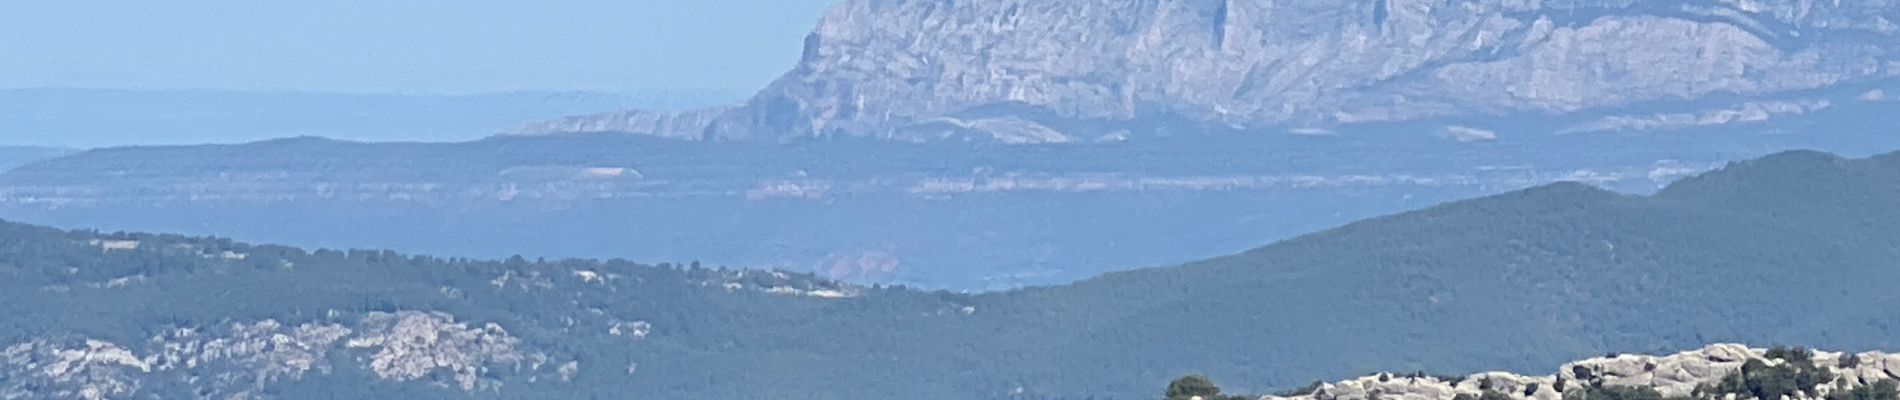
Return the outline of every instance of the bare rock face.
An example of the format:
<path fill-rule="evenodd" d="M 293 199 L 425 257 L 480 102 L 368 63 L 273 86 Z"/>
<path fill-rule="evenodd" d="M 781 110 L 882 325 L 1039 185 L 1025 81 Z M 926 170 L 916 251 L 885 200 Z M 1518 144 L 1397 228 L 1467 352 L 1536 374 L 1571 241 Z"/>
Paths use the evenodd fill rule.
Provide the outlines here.
<path fill-rule="evenodd" d="M 1816 361 L 1818 365 L 1834 366 L 1833 371 L 1837 377 L 1845 378 L 1851 382 L 1864 383 L 1878 382 L 1884 380 L 1900 380 L 1900 354 L 1890 354 L 1877 352 L 1857 353 L 1859 354 L 1825 353 L 1817 354 Z M 1841 360 L 1850 357 L 1855 361 L 1853 367 L 1843 366 Z"/>
<path fill-rule="evenodd" d="M 656 117 L 638 113 L 583 117 L 536 125 L 530 132 L 602 130 L 633 119 L 670 121 L 662 130 L 644 122 L 620 130 L 672 137 L 723 140 L 781 140 L 830 135 L 925 140 L 973 136 L 1010 142 L 1068 142 L 1154 133 L 1158 130 L 1260 129 L 1515 113 L 1560 114 L 1638 104 L 1690 101 L 1712 95 L 1769 95 L 1900 75 L 1900 4 L 1888 1 L 1744 0 L 1497 0 L 1233 1 L 846 0 L 829 11 L 809 38 L 800 65 L 739 107 Z"/>
<path fill-rule="evenodd" d="M 1485 372 L 1454 380 L 1437 377 L 1381 374 L 1321 385 L 1311 393 L 1287 397 L 1267 396 L 1265 400 L 1450 400 L 1461 394 L 1477 396 L 1488 390 L 1525 400 L 1562 400 L 1566 392 L 1594 386 L 1624 386 L 1653 388 L 1666 397 L 1691 395 L 1697 386 L 1716 383 L 1739 370 L 1750 360 L 1759 360 L 1772 365 L 1784 362 L 1765 358 L 1767 351 L 1736 344 L 1716 344 L 1704 348 L 1665 356 L 1619 355 L 1582 360 L 1563 365 L 1553 375 L 1527 376 L 1504 372 Z M 1801 399 L 1823 398 L 1826 394 L 1888 380 L 1900 380 L 1900 356 L 1877 352 L 1855 354 L 1815 352 L 1813 362 L 1841 378 L 1821 385 Z M 1850 356 L 1857 362 L 1847 363 L 1841 361 Z"/>
<path fill-rule="evenodd" d="M 25 398 L 45 396 L 49 398 L 70 398 L 92 400 L 124 398 L 138 391 L 141 386 L 141 377 L 152 370 L 151 365 L 138 357 L 131 351 L 112 343 L 90 340 L 74 343 L 67 343 L 43 340 L 9 346 L 0 355 L 0 398 Z"/>
<path fill-rule="evenodd" d="M 1699 350 L 1661 357 L 1642 355 L 1623 355 L 1585 360 L 1567 364 L 1559 369 L 1558 378 L 1570 382 L 1600 382 L 1605 385 L 1651 387 L 1668 396 L 1682 396 L 1690 394 L 1698 384 L 1715 382 L 1739 370 L 1747 360 L 1761 358 L 1761 353 L 1739 345 L 1715 345 Z"/>
<path fill-rule="evenodd" d="M 397 313 L 372 313 L 363 319 L 362 334 L 348 342 L 348 348 L 366 349 L 374 353 L 369 358 L 370 369 L 381 378 L 396 381 L 407 381 L 425 378 L 438 371 L 446 371 L 461 390 L 476 390 L 491 365 L 519 363 L 526 358 L 517 350 L 521 342 L 493 323 L 478 328 L 455 322 L 452 316 L 440 313 L 401 312 Z"/>
<path fill-rule="evenodd" d="M 201 393 L 224 394 L 220 397 L 245 398 L 250 393 L 264 390 L 269 384 L 285 380 L 298 380 L 310 373 L 329 373 L 327 352 L 339 341 L 353 332 L 340 324 L 306 324 L 290 327 L 271 319 L 249 324 L 233 324 L 227 332 L 212 334 L 191 329 L 177 329 L 153 338 L 151 344 L 152 353 L 143 358 L 155 372 L 177 371 L 208 378 L 200 381 Z"/>
<path fill-rule="evenodd" d="M 0 361 L 0 398 L 38 397 L 100 399 L 133 398 L 154 379 L 178 379 L 191 381 L 196 393 L 207 398 L 248 398 L 276 381 L 301 379 L 309 372 L 328 373 L 325 355 L 331 345 L 350 334 L 350 330 L 336 324 L 308 324 L 292 327 L 268 320 L 251 324 L 235 324 L 227 331 L 212 333 L 189 329 L 176 329 L 152 338 L 145 356 L 115 343 L 88 339 L 73 344 L 43 340 L 9 346 Z"/>
<path fill-rule="evenodd" d="M 75 398 L 88 400 L 166 397 L 176 395 L 181 387 L 199 398 L 242 399 L 261 397 L 272 385 L 332 373 L 331 353 L 347 351 L 362 355 L 353 361 L 378 378 L 396 382 L 424 382 L 464 392 L 500 388 L 496 378 L 503 375 L 557 378 L 567 382 L 580 373 L 579 362 L 555 360 L 543 353 L 526 351 L 520 341 L 495 324 L 472 326 L 444 313 L 405 311 L 393 313 L 369 313 L 353 328 L 338 323 L 309 323 L 293 326 L 270 320 L 207 329 L 177 328 L 158 334 L 143 346 L 127 346 L 95 339 L 56 340 L 44 339 L 10 345 L 0 350 L 0 398 Z M 627 334 L 642 338 L 652 327 L 646 322 L 627 324 Z"/>

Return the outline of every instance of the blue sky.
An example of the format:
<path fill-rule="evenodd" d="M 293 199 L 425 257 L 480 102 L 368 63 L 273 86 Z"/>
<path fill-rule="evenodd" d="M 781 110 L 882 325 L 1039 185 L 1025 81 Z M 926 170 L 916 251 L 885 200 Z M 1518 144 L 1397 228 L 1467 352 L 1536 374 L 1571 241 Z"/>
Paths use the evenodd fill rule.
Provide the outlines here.
<path fill-rule="evenodd" d="M 832 0 L 173 0 L 158 1 L 84 0 L 34 1 L 0 0 L 0 88 L 50 87 L 275 90 L 393 93 L 469 93 L 520 90 L 589 90 L 623 92 L 662 90 L 750 91 L 790 68 L 799 55 L 802 39 Z"/>

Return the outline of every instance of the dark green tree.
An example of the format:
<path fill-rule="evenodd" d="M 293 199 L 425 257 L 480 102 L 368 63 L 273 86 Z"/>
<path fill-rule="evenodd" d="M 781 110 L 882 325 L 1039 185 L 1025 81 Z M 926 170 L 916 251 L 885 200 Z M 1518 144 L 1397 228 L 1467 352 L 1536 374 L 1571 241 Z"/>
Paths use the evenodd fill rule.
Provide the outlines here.
<path fill-rule="evenodd" d="M 1831 393 L 1827 396 L 1827 400 L 1900 400 L 1900 384 L 1893 380 L 1883 380 L 1872 384 L 1860 386 L 1850 390 L 1842 390 Z"/>
<path fill-rule="evenodd" d="M 1212 380 L 1203 375 L 1195 374 L 1179 378 L 1170 383 L 1165 394 L 1165 400 L 1191 400 L 1197 397 L 1203 400 L 1215 400 L 1222 399 L 1221 390 Z"/>
<path fill-rule="evenodd" d="M 1719 396 L 1730 394 L 1761 399 L 1777 399 L 1783 396 L 1793 396 L 1799 393 L 1813 393 L 1816 386 L 1834 379 L 1831 373 L 1812 364 L 1812 351 L 1800 348 L 1776 347 L 1766 354 L 1768 359 L 1782 361 L 1778 364 L 1772 365 L 1762 360 L 1749 360 L 1742 366 L 1741 370 L 1726 377 L 1716 384 L 1697 389 L 1701 394 Z"/>
<path fill-rule="evenodd" d="M 1624 386 L 1593 386 L 1568 392 L 1564 395 L 1565 400 L 1663 400 L 1663 396 L 1655 389 L 1646 387 Z"/>

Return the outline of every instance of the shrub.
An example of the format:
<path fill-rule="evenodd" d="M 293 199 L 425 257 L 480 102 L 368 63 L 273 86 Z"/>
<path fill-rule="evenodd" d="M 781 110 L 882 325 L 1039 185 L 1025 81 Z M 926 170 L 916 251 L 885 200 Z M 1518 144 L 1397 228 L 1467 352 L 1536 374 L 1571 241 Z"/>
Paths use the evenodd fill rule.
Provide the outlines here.
<path fill-rule="evenodd" d="M 1840 359 L 1838 363 L 1838 368 L 1850 369 L 1857 368 L 1861 361 L 1857 354 L 1847 354 Z"/>
<path fill-rule="evenodd" d="M 1803 361 L 1807 361 L 1811 362 L 1813 355 L 1812 351 L 1803 347 L 1794 347 L 1776 346 L 1768 350 L 1765 355 L 1766 358 L 1790 362 Z"/>
<path fill-rule="evenodd" d="M 1566 393 L 1564 397 L 1565 400 L 1663 400 L 1663 396 L 1657 390 L 1647 387 L 1619 386 L 1595 386 Z"/>
<path fill-rule="evenodd" d="M 1698 388 L 1698 393 L 1717 396 L 1729 394 L 1760 399 L 1778 399 L 1784 396 L 1794 396 L 1799 392 L 1813 393 L 1815 387 L 1834 378 L 1831 373 L 1813 365 L 1811 352 L 1800 348 L 1786 348 L 1778 347 L 1769 351 L 1768 358 L 1782 360 L 1783 364 L 1771 366 L 1760 360 L 1750 360 L 1743 365 L 1740 371 L 1725 377 L 1715 385 Z"/>
<path fill-rule="evenodd" d="M 1572 374 L 1578 379 L 1584 381 L 1591 381 L 1594 377 L 1594 373 L 1586 367 L 1580 365 L 1572 366 Z"/>
<path fill-rule="evenodd" d="M 1892 380 L 1883 380 L 1872 384 L 1859 386 L 1851 390 L 1842 390 L 1831 393 L 1827 396 L 1827 400 L 1900 400 L 1900 384 Z"/>
<path fill-rule="evenodd" d="M 1165 394 L 1165 400 L 1189 400 L 1198 397 L 1204 400 L 1216 400 L 1223 399 L 1220 388 L 1210 379 L 1203 375 L 1195 374 L 1176 379 L 1168 387 Z"/>

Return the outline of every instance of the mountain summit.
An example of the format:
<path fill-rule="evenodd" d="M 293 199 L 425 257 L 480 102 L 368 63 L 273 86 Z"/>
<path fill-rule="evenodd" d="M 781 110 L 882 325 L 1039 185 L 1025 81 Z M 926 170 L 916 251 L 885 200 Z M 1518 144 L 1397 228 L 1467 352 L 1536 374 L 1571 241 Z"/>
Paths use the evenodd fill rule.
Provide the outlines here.
<path fill-rule="evenodd" d="M 1583 116 L 1576 129 L 1750 120 L 1829 107 L 1827 101 L 1794 97 L 1832 89 L 1851 90 L 1900 76 L 1900 5 L 1884 1 L 1833 2 L 1806 0 L 1509 0 L 1233 1 L 1229 0 L 951 1 L 846 0 L 832 8 L 808 39 L 797 67 L 741 105 L 680 113 L 630 112 L 566 118 L 517 128 L 516 135 L 582 131 L 622 131 L 685 139 L 782 141 L 833 136 L 915 140 L 969 138 L 1010 142 L 1061 142 L 1117 139 L 1184 132 L 1323 129 L 1341 125 L 1500 116 Z M 1682 110 L 1687 118 L 1615 118 L 1635 108 Z"/>

